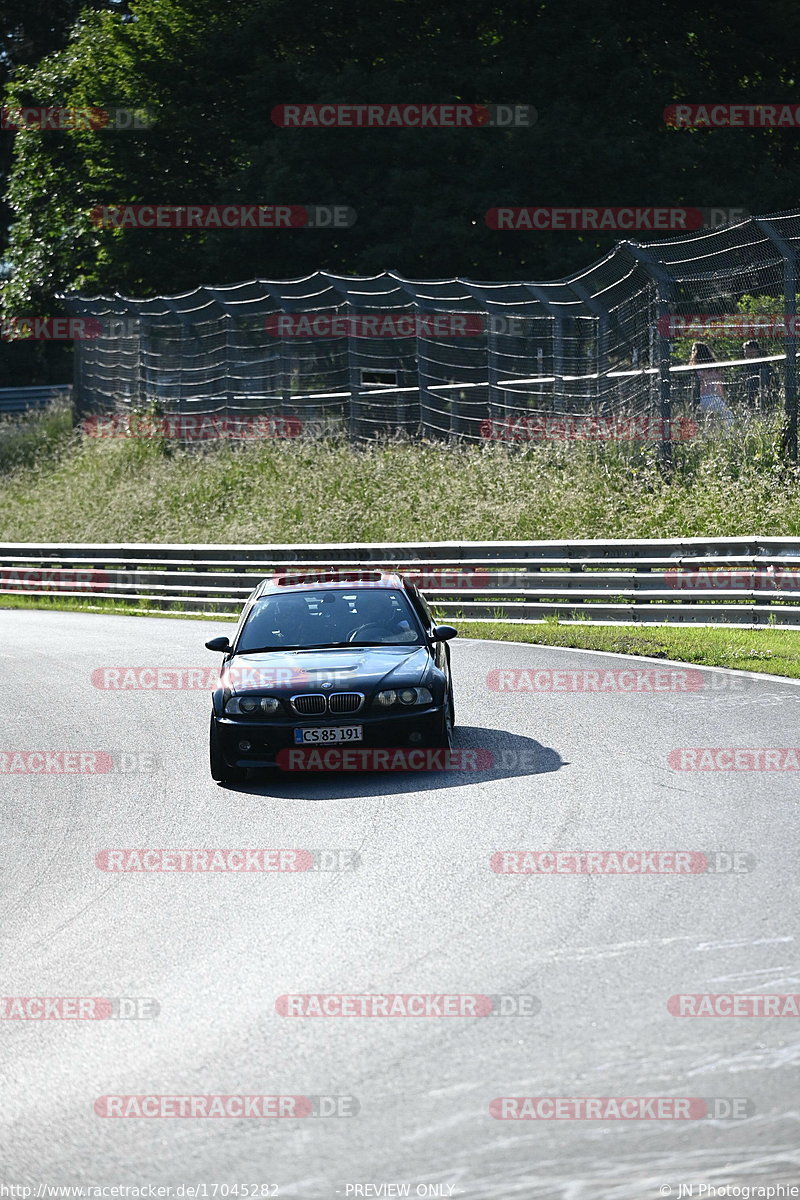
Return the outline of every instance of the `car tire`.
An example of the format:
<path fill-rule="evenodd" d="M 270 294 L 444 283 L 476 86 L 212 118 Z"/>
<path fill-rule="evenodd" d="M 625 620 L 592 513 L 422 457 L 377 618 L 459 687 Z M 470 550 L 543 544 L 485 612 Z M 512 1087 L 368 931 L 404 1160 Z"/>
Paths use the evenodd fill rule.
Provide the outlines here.
<path fill-rule="evenodd" d="M 453 733 L 452 706 L 447 696 L 445 703 L 439 728 L 432 744 L 436 748 L 452 750 L 454 740 Z"/>
<path fill-rule="evenodd" d="M 218 730 L 212 715 L 210 724 L 209 745 L 209 752 L 210 772 L 213 779 L 217 782 L 222 784 L 243 782 L 247 774 L 247 769 L 229 766 L 225 759 L 221 748 Z"/>

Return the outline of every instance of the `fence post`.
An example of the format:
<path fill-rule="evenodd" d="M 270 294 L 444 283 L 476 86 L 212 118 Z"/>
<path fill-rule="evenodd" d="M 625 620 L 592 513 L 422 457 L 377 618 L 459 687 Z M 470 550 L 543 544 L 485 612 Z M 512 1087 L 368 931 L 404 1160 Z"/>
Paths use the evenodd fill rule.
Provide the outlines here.
<path fill-rule="evenodd" d="M 563 314 L 560 306 L 551 301 L 544 289 L 535 283 L 525 282 L 524 286 L 541 304 L 553 319 L 552 337 L 553 374 L 555 378 L 553 394 L 553 411 L 560 413 L 565 412 L 564 393 L 564 353 Z"/>
<path fill-rule="evenodd" d="M 670 313 L 670 289 L 661 278 L 656 280 L 657 293 L 659 396 L 661 431 L 661 458 L 664 468 L 669 471 L 672 466 L 672 416 L 670 362 L 671 356 L 670 339 L 667 332 Z"/>
<path fill-rule="evenodd" d="M 441 439 L 443 435 L 441 426 L 438 422 L 442 416 L 434 406 L 435 399 L 429 391 L 432 381 L 427 365 L 427 356 L 423 353 L 424 339 L 421 334 L 420 307 L 416 300 L 414 304 L 415 322 L 415 338 L 417 369 L 420 403 L 420 426 L 422 438 L 433 437 Z"/>
<path fill-rule="evenodd" d="M 358 440 L 360 429 L 361 380 L 354 350 L 354 329 L 358 327 L 352 318 L 354 314 L 352 302 L 347 297 L 346 302 L 346 312 L 348 317 L 347 334 L 347 352 L 349 397 L 347 426 L 349 439 Z"/>
<path fill-rule="evenodd" d="M 596 299 L 579 280 L 567 280 L 567 285 L 581 300 L 587 309 L 597 318 L 596 337 L 595 371 L 597 376 L 595 388 L 595 395 L 598 402 L 603 402 L 604 396 L 603 377 L 608 365 L 609 315 L 607 308 Z"/>
<path fill-rule="evenodd" d="M 666 331 L 671 310 L 673 281 L 658 259 L 641 245 L 630 242 L 621 242 L 618 248 L 640 263 L 656 286 L 657 338 L 657 360 L 659 387 L 659 411 L 661 426 L 660 458 L 663 469 L 668 473 L 672 466 L 672 425 L 670 359 L 670 339 Z"/>
<path fill-rule="evenodd" d="M 80 428 L 85 411 L 85 403 L 82 384 L 83 380 L 83 371 L 85 363 L 84 354 L 84 340 L 76 339 L 73 352 L 73 381 L 71 395 L 71 416 L 73 428 Z"/>
<path fill-rule="evenodd" d="M 142 313 L 139 324 L 139 346 L 138 363 L 139 367 L 137 385 L 136 400 L 135 404 L 140 408 L 144 408 L 147 402 L 149 389 L 149 318 Z"/>
<path fill-rule="evenodd" d="M 792 462 L 798 462 L 798 409 L 797 386 L 797 350 L 798 340 L 796 328 L 797 304 L 797 258 L 795 248 L 779 235 L 770 221 L 754 218 L 754 222 L 767 236 L 778 251 L 783 261 L 785 316 L 792 317 L 790 331 L 785 334 L 784 401 L 785 420 L 782 435 L 782 449 Z"/>
<path fill-rule="evenodd" d="M 497 333 L 491 318 L 488 323 L 489 327 L 487 333 L 487 358 L 488 402 L 487 406 L 490 425 L 490 439 L 494 436 L 495 424 L 495 413 L 499 405 L 502 429 L 502 420 L 509 416 L 498 385 L 499 374 L 498 367 Z"/>

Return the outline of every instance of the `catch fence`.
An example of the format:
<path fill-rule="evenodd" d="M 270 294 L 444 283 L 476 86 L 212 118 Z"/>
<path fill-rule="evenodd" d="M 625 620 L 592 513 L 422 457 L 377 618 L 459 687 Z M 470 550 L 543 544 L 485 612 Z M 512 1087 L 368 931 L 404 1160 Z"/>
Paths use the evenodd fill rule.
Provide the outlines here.
<path fill-rule="evenodd" d="M 621 241 L 608 256 L 568 278 L 552 282 L 475 282 L 464 279 L 410 281 L 393 272 L 356 279 L 321 272 L 292 281 L 259 280 L 146 299 L 72 295 L 63 297 L 70 314 L 86 319 L 88 334 L 76 343 L 75 399 L 77 416 L 147 413 L 200 419 L 186 427 L 246 438 L 256 418 L 270 417 L 277 436 L 343 434 L 356 441 L 396 435 L 450 440 L 519 442 L 564 437 L 658 442 L 664 452 L 699 425 L 722 430 L 751 415 L 785 413 L 785 446 L 797 457 L 797 254 L 800 247 L 800 211 L 748 219 L 721 229 L 648 242 Z M 690 347 L 697 340 L 708 345 L 717 364 L 690 364 Z M 700 398 L 709 389 L 719 402 Z"/>

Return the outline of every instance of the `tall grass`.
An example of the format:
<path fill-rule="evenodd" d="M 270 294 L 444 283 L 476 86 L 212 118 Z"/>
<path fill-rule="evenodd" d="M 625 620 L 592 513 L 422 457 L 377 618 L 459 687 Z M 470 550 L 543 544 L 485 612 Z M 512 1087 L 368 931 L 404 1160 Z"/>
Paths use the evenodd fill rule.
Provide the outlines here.
<path fill-rule="evenodd" d="M 48 464 L 73 441 L 71 408 L 68 403 L 58 402 L 41 409 L 19 414 L 0 415 L 0 472 L 7 473 L 17 468 Z"/>
<path fill-rule="evenodd" d="M 654 447 L 623 444 L 531 443 L 517 446 L 425 444 L 396 440 L 354 447 L 338 439 L 271 441 L 178 449 L 174 444 L 122 438 L 94 439 L 71 432 L 67 413 L 53 411 L 0 426 L 0 532 L 6 540 L 233 542 L 253 543 L 470 539 L 520 539 L 753 535 L 800 535 L 800 473 L 781 458 L 777 421 L 751 419 L 728 432 L 708 426 L 694 440 L 675 446 L 673 473 L 667 478 L 659 468 Z"/>

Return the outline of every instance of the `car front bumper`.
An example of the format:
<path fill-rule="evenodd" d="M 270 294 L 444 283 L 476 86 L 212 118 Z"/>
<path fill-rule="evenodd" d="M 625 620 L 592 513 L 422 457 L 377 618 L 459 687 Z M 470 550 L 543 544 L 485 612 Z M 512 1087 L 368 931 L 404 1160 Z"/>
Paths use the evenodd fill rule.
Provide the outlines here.
<path fill-rule="evenodd" d="M 230 716 L 213 715 L 223 755 L 229 766 L 243 768 L 268 768 L 277 766 L 277 756 L 281 750 L 300 748 L 294 739 L 294 730 L 359 725 L 363 727 L 363 740 L 355 742 L 306 743 L 305 749 L 399 747 L 409 748 L 438 745 L 443 723 L 443 709 L 441 705 L 430 705 L 408 713 L 369 715 L 355 714 L 351 717 L 302 718 L 253 721 Z M 249 749 L 244 748 L 241 743 L 249 743 Z"/>

